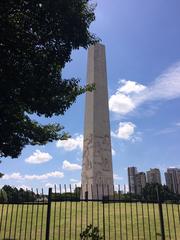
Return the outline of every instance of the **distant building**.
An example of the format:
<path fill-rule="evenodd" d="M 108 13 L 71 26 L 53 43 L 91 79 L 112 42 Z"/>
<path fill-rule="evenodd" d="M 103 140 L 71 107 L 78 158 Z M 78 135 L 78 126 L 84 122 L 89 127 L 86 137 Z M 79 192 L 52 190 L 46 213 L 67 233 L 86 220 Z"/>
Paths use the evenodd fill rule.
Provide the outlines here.
<path fill-rule="evenodd" d="M 169 168 L 168 168 L 166 173 L 165 171 L 165 174 L 166 184 L 170 191 L 172 191 L 172 192 L 180 194 L 180 169 L 176 168 Z"/>
<path fill-rule="evenodd" d="M 141 195 L 143 187 L 144 188 L 146 184 L 146 176 L 144 172 L 140 172 L 135 175 L 136 190 L 136 194 Z"/>
<path fill-rule="evenodd" d="M 177 181 L 177 191 L 179 195 L 180 193 L 180 169 L 177 169 L 176 173 Z"/>
<path fill-rule="evenodd" d="M 150 183 L 156 183 L 161 184 L 161 177 L 160 170 L 156 168 L 152 169 L 151 168 L 148 172 L 147 170 L 147 182 Z"/>
<path fill-rule="evenodd" d="M 166 185 L 172 193 L 173 191 L 174 193 L 173 184 L 173 179 L 172 174 L 168 173 L 170 172 L 166 172 L 164 173 L 165 177 Z"/>
<path fill-rule="evenodd" d="M 129 191 L 131 193 L 136 193 L 136 183 L 135 181 L 137 172 L 137 168 L 135 167 L 128 167 L 128 177 Z"/>

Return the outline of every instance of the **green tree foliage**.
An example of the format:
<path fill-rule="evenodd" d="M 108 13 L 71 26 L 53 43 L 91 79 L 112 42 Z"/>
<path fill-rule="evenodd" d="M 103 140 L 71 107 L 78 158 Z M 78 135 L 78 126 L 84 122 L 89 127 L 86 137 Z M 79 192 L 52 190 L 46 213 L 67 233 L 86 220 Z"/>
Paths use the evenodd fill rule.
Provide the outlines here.
<path fill-rule="evenodd" d="M 81 187 L 75 187 L 74 191 L 70 191 L 69 193 L 69 191 L 61 193 L 52 193 L 52 194 L 51 198 L 56 201 L 63 200 L 67 200 L 65 201 L 69 200 L 72 201 L 70 200 L 75 200 L 79 201 L 80 199 Z"/>
<path fill-rule="evenodd" d="M 0 178 L 2 178 L 4 174 L 0 172 Z M 1 160 L 0 162 L 1 164 Z"/>
<path fill-rule="evenodd" d="M 8 200 L 8 198 L 6 192 L 5 193 L 4 189 L 0 189 L 0 203 L 7 202 Z"/>
<path fill-rule="evenodd" d="M 58 124 L 54 124 L 42 125 L 32 119 L 31 115 L 35 114 L 39 116 L 51 117 L 54 115 L 63 115 L 76 99 L 77 96 L 89 89 L 89 85 L 84 87 L 79 86 L 79 80 L 74 78 L 70 79 L 62 79 L 61 73 L 66 63 L 70 61 L 70 56 L 73 49 L 86 48 L 90 45 L 98 41 L 96 37 L 88 31 L 91 23 L 95 19 L 94 10 L 94 6 L 86 0 L 0 0 L 0 27 L 1 31 L 0 38 L 0 133 L 0 156 L 6 157 L 10 156 L 15 159 L 20 153 L 25 145 L 45 144 L 50 141 L 61 139 L 65 139 L 69 136 L 61 130 L 64 128 Z"/>
<path fill-rule="evenodd" d="M 93 227 L 92 225 L 88 225 L 86 229 L 80 234 L 80 239 L 85 240 L 91 239 L 92 240 L 102 240 L 104 239 L 103 236 L 101 236 L 100 232 L 98 228 L 99 227 Z"/>
<path fill-rule="evenodd" d="M 26 192 L 24 189 L 20 188 L 19 191 L 16 187 L 12 187 L 8 185 L 4 185 L 6 186 L 3 186 L 2 190 L 6 193 L 7 199 L 7 200 L 9 203 L 20 202 L 31 202 L 35 201 L 38 197 L 33 191 L 26 190 Z"/>
<path fill-rule="evenodd" d="M 151 201 L 157 201 L 158 199 L 162 201 L 169 200 L 178 200 L 178 196 L 170 191 L 166 185 L 162 185 L 157 183 L 147 183 L 145 187 L 143 189 L 142 194 L 144 198 L 145 199 Z"/>
<path fill-rule="evenodd" d="M 81 187 L 77 187 L 77 185 L 74 190 L 74 194 L 76 197 L 80 199 L 81 191 Z"/>

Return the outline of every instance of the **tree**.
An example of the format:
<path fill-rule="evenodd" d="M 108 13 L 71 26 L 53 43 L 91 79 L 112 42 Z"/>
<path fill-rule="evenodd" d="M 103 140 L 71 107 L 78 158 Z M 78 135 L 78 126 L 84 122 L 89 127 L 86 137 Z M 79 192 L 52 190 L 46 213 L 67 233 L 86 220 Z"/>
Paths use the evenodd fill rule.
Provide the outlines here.
<path fill-rule="evenodd" d="M 62 70 L 67 62 L 71 61 L 70 57 L 72 50 L 81 47 L 87 48 L 88 46 L 97 42 L 97 37 L 89 32 L 89 27 L 91 23 L 95 18 L 94 10 L 95 6 L 89 3 L 89 0 L 13 0 L 0 0 L 0 26 L 1 30 L 0 39 L 0 118 L 0 156 L 14 158 L 18 156 L 26 145 L 45 144 L 50 141 L 67 139 L 69 135 L 61 130 L 64 128 L 58 124 L 52 124 L 42 125 L 32 119 L 32 113 L 40 116 L 51 117 L 54 115 L 63 115 L 76 99 L 77 96 L 88 90 L 93 89 L 89 86 L 81 87 L 78 79 L 62 79 Z"/>
<path fill-rule="evenodd" d="M 0 189 L 0 203 L 7 202 L 8 200 L 8 198 L 6 192 L 2 189 Z"/>
<path fill-rule="evenodd" d="M 34 193 L 35 192 L 29 190 L 25 190 L 21 188 L 19 190 L 15 187 L 12 187 L 8 185 L 4 185 L 2 189 L 0 190 L 3 191 L 7 194 L 6 195 L 7 200 L 9 203 L 22 202 L 34 202 L 38 197 L 38 195 Z"/>
<path fill-rule="evenodd" d="M 155 201 L 160 200 L 162 201 L 167 200 L 178 200 L 178 196 L 170 191 L 166 185 L 162 185 L 157 183 L 147 183 L 143 189 L 142 196 L 143 194 L 144 199 L 151 201 Z M 158 196 L 157 194 L 158 191 Z M 159 196 L 159 200 L 158 198 Z"/>
<path fill-rule="evenodd" d="M 4 175 L 4 174 L 0 172 L 0 177 L 1 179 Z M 1 164 L 1 160 L 0 162 Z"/>
<path fill-rule="evenodd" d="M 79 199 L 80 199 L 81 191 L 81 187 L 75 186 L 74 193 L 75 197 Z"/>
<path fill-rule="evenodd" d="M 2 189 L 6 192 L 8 200 L 8 202 L 13 202 L 18 200 L 18 189 L 14 187 L 12 187 L 8 185 L 4 185 Z"/>

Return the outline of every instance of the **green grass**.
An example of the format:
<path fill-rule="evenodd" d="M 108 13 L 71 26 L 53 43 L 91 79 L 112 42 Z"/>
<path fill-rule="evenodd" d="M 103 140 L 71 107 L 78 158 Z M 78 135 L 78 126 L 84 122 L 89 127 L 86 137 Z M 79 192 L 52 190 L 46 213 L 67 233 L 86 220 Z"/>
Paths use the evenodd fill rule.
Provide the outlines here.
<path fill-rule="evenodd" d="M 159 218 L 159 210 L 157 204 L 151 204 L 131 203 L 133 204 L 125 203 L 117 203 L 105 204 L 94 202 L 64 202 L 60 203 L 52 203 L 51 210 L 50 233 L 50 240 L 56 240 L 60 239 L 69 240 L 79 239 L 80 232 L 85 229 L 88 224 L 93 224 L 93 226 L 98 226 L 102 235 L 105 233 L 105 239 L 111 240 L 118 239 L 126 240 L 133 239 L 161 239 L 160 223 Z M 0 238 L 2 240 L 6 239 L 10 240 L 31 239 L 29 240 L 37 239 L 41 239 L 45 240 L 47 205 L 17 205 L 0 205 L 0 222 L 2 219 Z M 167 205 L 163 204 L 163 211 L 165 230 L 166 239 L 180 239 L 180 221 L 179 216 L 180 206 L 176 205 L 168 204 Z"/>

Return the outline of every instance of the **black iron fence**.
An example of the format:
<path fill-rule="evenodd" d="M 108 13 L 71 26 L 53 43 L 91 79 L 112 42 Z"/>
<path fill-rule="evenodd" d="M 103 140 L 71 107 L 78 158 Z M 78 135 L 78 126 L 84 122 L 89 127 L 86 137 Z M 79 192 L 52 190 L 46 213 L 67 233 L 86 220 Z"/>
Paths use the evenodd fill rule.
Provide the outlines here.
<path fill-rule="evenodd" d="M 1 198 L 0 209 L 0 239 L 3 240 L 29 240 L 60 240 L 101 239 L 89 237 L 83 238 L 82 233 L 91 229 L 91 233 L 98 230 L 98 234 L 104 239 L 110 240 L 123 239 L 121 240 L 140 239 L 150 240 L 157 239 L 180 240 L 180 204 L 179 200 L 163 201 L 157 197 L 157 201 L 147 201 L 147 199 L 136 198 L 130 194 L 124 194 L 117 188 L 113 195 L 99 200 L 98 195 L 96 199 L 81 199 L 80 188 L 75 187 L 73 191 L 70 185 L 69 187 L 59 185 L 58 189 L 56 186 L 53 190 L 50 188 L 47 194 L 32 191 L 28 191 L 24 200 L 19 192 L 14 200 L 12 196 L 5 199 Z"/>

